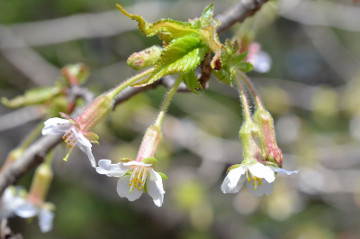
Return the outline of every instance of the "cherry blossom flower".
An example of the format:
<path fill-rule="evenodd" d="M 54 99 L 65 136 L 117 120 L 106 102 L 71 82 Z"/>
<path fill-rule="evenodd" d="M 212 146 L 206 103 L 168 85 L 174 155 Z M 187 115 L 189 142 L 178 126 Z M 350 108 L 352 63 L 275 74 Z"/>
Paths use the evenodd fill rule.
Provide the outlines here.
<path fill-rule="evenodd" d="M 67 158 L 71 151 L 73 147 L 77 145 L 88 157 L 91 163 L 92 167 L 96 167 L 96 162 L 91 150 L 92 146 L 90 140 L 86 137 L 89 133 L 83 130 L 83 128 L 80 123 L 73 119 L 63 119 L 55 117 L 56 118 L 51 118 L 44 122 L 45 127 L 43 128 L 42 133 L 44 135 L 53 135 L 64 134 L 63 137 L 64 140 L 68 145 L 71 149 L 68 154 L 65 158 Z"/>
<path fill-rule="evenodd" d="M 50 231 L 52 228 L 53 224 L 54 214 L 52 211 L 54 207 L 51 203 L 43 203 L 39 205 L 37 205 L 29 201 L 24 204 L 16 208 L 15 213 L 18 216 L 24 218 L 31 218 L 35 216 L 37 216 L 39 221 L 39 225 L 41 232 L 45 233 Z"/>
<path fill-rule="evenodd" d="M 25 204 L 26 202 L 25 195 L 26 197 L 26 190 L 21 187 L 16 187 L 10 186 L 5 189 L 0 202 L 0 219 L 7 218 L 11 217 L 15 215 L 15 210 L 19 207 Z"/>
<path fill-rule="evenodd" d="M 123 198 L 127 198 L 129 201 L 133 201 L 139 199 L 145 190 L 152 197 L 154 202 L 156 206 L 161 207 L 164 199 L 165 192 L 163 188 L 162 177 L 160 174 L 153 169 L 153 164 L 135 161 L 122 162 L 114 164 L 111 164 L 111 160 L 106 159 L 102 159 L 98 161 L 99 166 L 95 170 L 100 174 L 104 174 L 110 177 L 119 177 L 117 185 L 117 192 L 119 196 Z"/>
<path fill-rule="evenodd" d="M 245 182 L 250 191 L 255 195 L 259 197 L 261 196 L 270 194 L 273 190 L 273 184 L 275 180 L 275 173 L 290 175 L 299 172 L 297 171 L 289 171 L 281 168 L 264 165 L 261 163 L 254 161 L 253 162 L 249 162 L 238 165 L 234 165 L 230 170 L 224 180 L 221 186 L 222 193 L 237 193 L 241 188 Z"/>
<path fill-rule="evenodd" d="M 63 113 L 59 113 L 66 119 L 59 118 L 57 117 L 48 119 L 44 124 L 45 126 L 42 131 L 42 135 L 56 135 L 63 134 L 63 139 L 68 145 L 70 149 L 69 153 L 65 156 L 64 160 L 68 160 L 67 159 L 73 148 L 76 145 L 87 155 L 91 163 L 92 167 L 96 167 L 95 159 L 92 153 L 92 146 L 91 142 L 98 143 L 98 136 L 89 130 L 94 128 L 101 120 L 112 108 L 112 100 L 111 95 L 105 95 L 98 96 L 84 111 L 84 112 L 75 119 L 72 118 Z"/>

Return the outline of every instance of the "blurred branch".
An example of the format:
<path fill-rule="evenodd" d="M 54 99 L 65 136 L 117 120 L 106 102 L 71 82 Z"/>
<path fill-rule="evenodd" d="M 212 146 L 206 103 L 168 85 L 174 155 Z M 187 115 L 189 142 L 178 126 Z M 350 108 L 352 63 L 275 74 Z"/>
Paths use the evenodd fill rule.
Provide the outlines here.
<path fill-rule="evenodd" d="M 43 112 L 38 107 L 34 106 L 32 107 L 28 107 L 15 110 L 8 113 L 0 116 L 0 132 L 15 128 L 19 126 L 40 118 L 43 116 Z"/>
<path fill-rule="evenodd" d="M 235 23 L 244 21 L 247 17 L 249 17 L 253 15 L 260 9 L 262 5 L 268 1 L 269 0 L 241 0 L 236 4 L 223 13 L 216 16 L 217 19 L 220 20 L 221 24 L 219 28 L 218 29 L 218 33 L 221 33 L 225 31 L 235 24 Z"/>
<path fill-rule="evenodd" d="M 347 6 L 343 4 L 339 4 L 327 1 L 319 1 L 297 0 L 281 0 L 278 5 L 279 5 L 278 12 L 282 17 L 304 24 L 308 25 L 325 26 L 330 26 L 350 31 L 360 31 L 360 8 L 353 6 Z"/>
<path fill-rule="evenodd" d="M 14 24 L 10 26 L 16 34 L 26 42 L 29 46 L 36 46 L 54 44 L 80 39 L 106 37 L 120 34 L 121 33 L 138 29 L 136 24 L 129 24 L 130 20 L 124 22 L 124 18 L 120 12 L 116 10 L 117 11 L 111 11 L 99 13 L 95 13 L 79 14 L 61 18 L 36 22 Z M 172 9 L 174 9 L 174 14 L 181 12 L 184 19 L 191 17 L 190 12 L 201 12 L 203 8 L 203 3 L 192 2 L 191 11 L 185 10 L 188 6 L 180 2 L 176 3 L 156 2 L 141 2 L 128 7 L 128 11 L 144 16 L 150 21 L 156 20 L 162 13 L 172 14 Z M 10 45 L 7 47 L 16 47 L 16 45 Z M 0 35 L 4 34 L 0 29 Z"/>
<path fill-rule="evenodd" d="M 351 55 L 350 52 L 346 51 L 339 41 L 336 36 L 331 29 L 319 28 L 304 26 L 303 28 L 305 32 L 312 42 L 320 54 L 323 58 L 340 77 L 346 82 L 350 80 L 357 72 L 360 61 Z"/>
<path fill-rule="evenodd" d="M 58 75 L 59 69 L 58 69 L 46 61 L 38 54 L 33 50 L 27 46 L 25 42 L 13 32 L 10 28 L 0 25 L 0 51 L 8 61 L 12 63 L 15 67 L 36 84 L 41 86 L 48 85 L 52 85 L 54 80 Z M 16 48 L 9 48 L 9 46 L 16 46 Z"/>

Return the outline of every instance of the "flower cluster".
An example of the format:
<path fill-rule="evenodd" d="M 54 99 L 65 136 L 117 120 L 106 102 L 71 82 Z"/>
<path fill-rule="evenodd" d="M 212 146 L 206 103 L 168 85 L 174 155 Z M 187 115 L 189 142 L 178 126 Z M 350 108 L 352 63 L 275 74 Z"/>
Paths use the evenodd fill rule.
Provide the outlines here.
<path fill-rule="evenodd" d="M 221 192 L 226 193 L 237 193 L 245 183 L 251 192 L 258 196 L 268 195 L 272 192 L 275 179 L 277 174 L 291 175 L 299 171 L 289 171 L 282 168 L 283 158 L 282 152 L 277 144 L 272 116 L 264 107 L 250 82 L 243 73 L 254 69 L 260 72 L 265 72 L 269 70 L 271 65 L 271 59 L 266 53 L 261 51 L 260 45 L 255 43 L 249 46 L 249 54 L 239 52 L 240 44 L 236 41 L 232 42 L 228 40 L 222 45 L 216 33 L 220 22 L 214 18 L 213 5 L 207 7 L 200 18 L 194 19 L 186 23 L 165 19 L 152 23 L 148 23 L 140 16 L 128 13 L 122 6 L 117 5 L 120 11 L 126 16 L 138 22 L 140 30 L 148 36 L 157 34 L 164 43 L 163 47 L 152 47 L 138 53 L 133 54 L 128 60 L 128 64 L 135 69 L 151 68 L 125 81 L 115 88 L 99 96 L 78 116 L 73 118 L 64 113 L 59 114 L 64 118 L 54 117 L 46 120 L 41 131 L 43 135 L 60 135 L 70 149 L 64 158 L 65 162 L 76 145 L 88 156 L 93 168 L 100 174 L 118 178 L 116 190 L 120 197 L 133 201 L 139 199 L 144 192 L 148 193 L 157 207 L 161 207 L 164 201 L 165 191 L 163 185 L 163 179 L 168 179 L 165 175 L 154 170 L 157 161 L 155 157 L 157 149 L 162 139 L 161 125 L 172 98 L 181 82 L 194 93 L 203 88 L 206 82 L 200 82 L 196 74 L 196 70 L 202 62 L 208 61 L 214 75 L 221 81 L 231 86 L 236 82 L 238 86 L 244 110 L 244 122 L 240 130 L 240 137 L 243 150 L 243 163 L 231 166 L 221 186 Z M 178 74 L 178 78 L 164 99 L 155 122 L 146 130 L 136 158 L 133 160 L 121 158 L 120 162 L 114 163 L 109 159 L 100 159 L 97 164 L 92 151 L 92 143 L 98 143 L 99 137 L 91 130 L 112 110 L 115 99 L 120 92 L 129 86 L 145 86 L 153 83 L 168 75 Z M 51 230 L 54 217 L 54 206 L 50 203 L 44 202 L 53 176 L 50 165 L 51 160 L 45 160 L 36 171 L 31 188 L 28 195 L 23 189 L 10 187 L 6 190 L 1 200 L 0 209 L 0 218 L 9 217 L 15 215 L 25 218 L 38 216 L 40 228 L 43 233 Z M 77 86 L 79 80 L 87 78 L 87 71 L 79 66 L 63 70 L 63 74 L 68 79 L 70 86 Z M 252 114 L 246 98 L 241 81 L 236 77 L 238 72 L 252 94 L 256 105 L 256 111 Z M 207 59 L 212 51 L 215 55 L 211 61 Z M 66 111 L 69 115 L 76 105 L 70 105 L 71 110 Z"/>

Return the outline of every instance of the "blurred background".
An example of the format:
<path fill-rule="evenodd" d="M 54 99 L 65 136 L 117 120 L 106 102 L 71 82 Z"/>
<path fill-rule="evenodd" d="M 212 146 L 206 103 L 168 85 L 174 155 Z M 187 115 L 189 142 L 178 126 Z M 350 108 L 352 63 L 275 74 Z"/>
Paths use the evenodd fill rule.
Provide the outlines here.
<path fill-rule="evenodd" d="M 266 73 L 252 72 L 248 76 L 253 80 L 264 103 L 275 119 L 278 143 L 284 154 L 284 169 L 301 171 L 296 176 L 277 176 L 273 194 L 258 199 L 244 187 L 238 194 L 221 194 L 220 186 L 229 166 L 242 160 L 242 152 L 238 134 L 242 121 L 242 110 L 235 90 L 212 79 L 208 89 L 197 94 L 177 93 L 164 122 L 164 140 L 157 154 L 158 162 L 157 171 L 166 173 L 169 179 L 163 182 L 166 192 L 163 207 L 157 208 L 147 193 L 134 203 L 121 198 L 116 193 L 116 179 L 96 174 L 83 153 L 75 149 L 68 162 L 62 162 L 66 146 L 62 143 L 57 147 L 54 163 L 55 176 L 47 200 L 57 205 L 53 231 L 41 235 L 36 218 L 32 221 L 14 218 L 9 221 L 13 231 L 22 233 L 24 238 L 89 238 L 182 238 L 186 239 L 219 238 L 280 239 L 284 238 L 351 239 L 360 238 L 360 141 L 360 2 L 347 0 L 314 1 L 310 0 L 282 0 L 265 3 L 261 10 L 243 24 L 236 24 L 221 36 L 222 43 L 227 38 L 235 39 L 249 34 L 271 58 L 271 69 Z M 82 62 L 90 68 L 90 77 L 86 85 L 96 96 L 136 73 L 125 63 L 130 54 L 155 44 L 162 45 L 157 37 L 148 38 L 140 33 L 135 22 L 123 16 L 114 6 L 118 2 L 130 12 L 141 15 L 149 22 L 162 18 L 170 18 L 183 21 L 200 16 L 203 10 L 211 1 L 166 0 L 136 1 L 90 0 L 0 0 L 0 95 L 11 99 L 33 87 L 53 85 L 60 75 L 60 69 L 67 64 Z M 132 98 L 119 106 L 94 130 L 100 137 L 100 144 L 93 147 L 95 158 L 109 158 L 114 161 L 125 157 L 134 158 L 145 130 L 154 120 L 159 106 L 167 89 L 161 86 Z M 42 110 L 35 106 L 12 110 L 0 104 L 0 152 L 2 163 L 10 151 L 38 124 L 48 117 Z M 222 13 L 234 5 L 236 0 L 215 1 L 215 14 Z M 29 189 L 33 170 L 18 182 Z"/>

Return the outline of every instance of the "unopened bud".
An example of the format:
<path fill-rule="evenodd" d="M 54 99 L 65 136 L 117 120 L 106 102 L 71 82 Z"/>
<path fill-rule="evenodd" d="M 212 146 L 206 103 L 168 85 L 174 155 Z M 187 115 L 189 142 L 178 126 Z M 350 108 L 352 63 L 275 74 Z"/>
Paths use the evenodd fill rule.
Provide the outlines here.
<path fill-rule="evenodd" d="M 162 50 L 162 48 L 158 46 L 153 46 L 151 47 L 146 49 L 142 51 L 134 53 L 128 58 L 127 63 L 132 68 L 137 70 L 152 66 L 155 64 L 160 57 Z"/>
<path fill-rule="evenodd" d="M 80 63 L 76 64 L 68 65 L 61 69 L 63 75 L 69 84 L 73 85 L 77 85 L 85 83 L 87 80 L 89 75 L 89 71 L 88 67 L 84 64 Z"/>
<path fill-rule="evenodd" d="M 274 162 L 280 167 L 282 167 L 283 156 L 281 150 L 278 146 L 276 141 L 276 137 L 274 127 L 274 122 L 272 117 L 270 113 L 264 109 L 259 107 L 256 111 L 253 117 L 255 122 L 259 127 L 261 132 L 260 141 L 261 141 L 262 155 L 262 159 L 265 161 L 269 161 Z"/>

